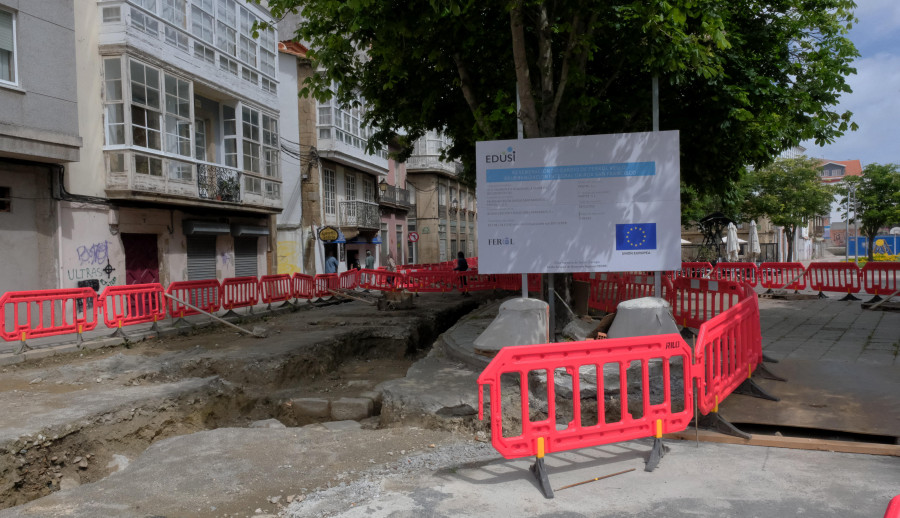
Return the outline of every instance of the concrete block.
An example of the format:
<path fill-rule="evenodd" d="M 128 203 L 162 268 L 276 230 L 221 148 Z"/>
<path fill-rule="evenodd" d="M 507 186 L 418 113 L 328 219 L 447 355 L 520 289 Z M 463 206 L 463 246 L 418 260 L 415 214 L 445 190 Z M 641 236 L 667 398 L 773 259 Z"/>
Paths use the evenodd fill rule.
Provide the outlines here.
<path fill-rule="evenodd" d="M 372 400 L 367 398 L 341 398 L 331 403 L 331 416 L 335 421 L 348 420 L 352 420 L 357 421 L 371 416 L 374 409 L 374 404 Z"/>
<path fill-rule="evenodd" d="M 319 398 L 297 398 L 290 401 L 295 415 L 299 418 L 307 417 L 312 418 L 326 418 L 331 416 L 330 400 Z"/>
<path fill-rule="evenodd" d="M 263 420 L 252 422 L 249 426 L 249 428 L 266 428 L 273 429 L 286 428 L 286 426 L 282 423 L 276 419 L 272 418 L 270 419 Z"/>

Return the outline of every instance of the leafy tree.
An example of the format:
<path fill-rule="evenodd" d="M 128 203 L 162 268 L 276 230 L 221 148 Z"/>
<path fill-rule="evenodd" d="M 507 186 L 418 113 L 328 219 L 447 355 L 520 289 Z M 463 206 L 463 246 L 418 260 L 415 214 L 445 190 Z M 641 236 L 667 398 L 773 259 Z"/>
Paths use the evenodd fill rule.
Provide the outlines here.
<path fill-rule="evenodd" d="M 850 64 L 858 53 L 845 34 L 853 20 L 853 0 L 600 0 L 557 2 L 546 0 L 430 0 L 426 2 L 360 0 L 268 0 L 267 5 L 277 18 L 303 10 L 295 34 L 311 48 L 309 55 L 318 69 L 301 93 L 322 99 L 332 96 L 347 104 L 360 94 L 368 103 L 367 122 L 379 128 L 368 142 L 370 148 L 383 148 L 399 132 L 408 144 L 401 160 L 411 152 L 410 144 L 427 130 L 440 130 L 455 142 L 446 157 L 461 159 L 472 178 L 475 141 L 515 137 L 517 116 L 523 122 L 525 138 L 651 130 L 651 77 L 660 78 L 660 128 L 680 130 L 682 179 L 698 193 L 722 193 L 739 180 L 745 165 L 762 166 L 780 151 L 809 138 L 825 144 L 851 128 L 850 112 L 835 112 L 839 94 L 850 91 L 844 78 L 855 71 Z"/>
<path fill-rule="evenodd" d="M 844 208 L 848 207 L 849 191 L 853 191 L 852 201 L 854 218 L 847 221 L 859 220 L 861 231 L 867 238 L 867 254 L 869 262 L 874 260 L 874 248 L 875 238 L 882 227 L 900 223 L 900 172 L 897 164 L 888 164 L 884 165 L 873 163 L 865 166 L 862 175 L 846 177 L 843 184 L 837 190 L 842 196 L 841 204 Z M 849 219 L 849 214 L 844 210 L 844 217 Z"/>
<path fill-rule="evenodd" d="M 792 261 L 793 253 L 793 243 L 797 228 L 814 216 L 828 213 L 833 199 L 833 186 L 822 184 L 818 178 L 819 160 L 805 157 L 791 159 L 780 159 L 766 167 L 748 172 L 744 185 L 748 194 L 744 207 L 745 219 L 755 219 L 765 215 L 776 225 L 784 227 L 788 242 L 787 261 Z"/>

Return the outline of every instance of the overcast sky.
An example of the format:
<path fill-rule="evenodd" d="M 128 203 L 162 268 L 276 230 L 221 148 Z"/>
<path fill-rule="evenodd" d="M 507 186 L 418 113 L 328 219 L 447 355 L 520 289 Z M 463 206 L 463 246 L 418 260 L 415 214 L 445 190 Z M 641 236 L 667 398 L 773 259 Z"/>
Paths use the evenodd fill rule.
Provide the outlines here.
<path fill-rule="evenodd" d="M 858 73 L 849 77 L 848 82 L 854 93 L 842 95 L 839 111 L 849 110 L 853 112 L 853 120 L 860 126 L 856 132 L 849 132 L 830 145 L 819 147 L 813 141 L 803 143 L 807 155 L 835 160 L 859 159 L 863 166 L 872 163 L 900 163 L 900 0 L 856 0 L 858 6 L 856 12 L 859 23 L 854 25 L 849 33 L 860 54 L 854 65 Z"/>

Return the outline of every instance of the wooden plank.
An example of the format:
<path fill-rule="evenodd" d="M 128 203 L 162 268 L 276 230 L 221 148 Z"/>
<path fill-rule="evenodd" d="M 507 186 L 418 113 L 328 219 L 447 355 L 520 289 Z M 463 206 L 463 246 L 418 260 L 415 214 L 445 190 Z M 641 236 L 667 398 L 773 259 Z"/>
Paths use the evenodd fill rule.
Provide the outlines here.
<path fill-rule="evenodd" d="M 699 430 L 699 441 L 708 442 L 794 449 L 851 453 L 900 457 L 900 445 L 895 445 L 819 439 L 763 435 L 755 434 L 748 440 L 707 430 Z M 664 438 L 679 440 L 694 441 L 696 437 L 694 429 L 671 434 L 665 434 Z"/>

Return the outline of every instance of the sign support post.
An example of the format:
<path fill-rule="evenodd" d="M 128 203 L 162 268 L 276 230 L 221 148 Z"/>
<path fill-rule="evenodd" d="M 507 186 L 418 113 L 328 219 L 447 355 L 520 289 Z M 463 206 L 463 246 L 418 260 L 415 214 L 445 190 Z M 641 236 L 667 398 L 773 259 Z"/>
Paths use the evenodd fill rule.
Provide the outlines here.
<path fill-rule="evenodd" d="M 659 87 L 658 76 L 654 75 L 652 78 L 652 110 L 653 132 L 658 133 L 659 131 Z M 654 293 L 657 298 L 662 298 L 661 281 L 662 273 L 658 270 L 654 272 Z"/>

